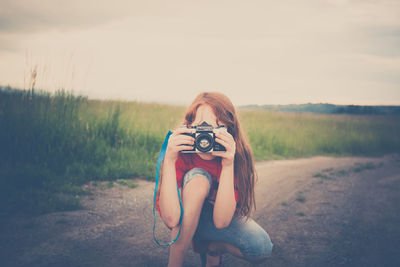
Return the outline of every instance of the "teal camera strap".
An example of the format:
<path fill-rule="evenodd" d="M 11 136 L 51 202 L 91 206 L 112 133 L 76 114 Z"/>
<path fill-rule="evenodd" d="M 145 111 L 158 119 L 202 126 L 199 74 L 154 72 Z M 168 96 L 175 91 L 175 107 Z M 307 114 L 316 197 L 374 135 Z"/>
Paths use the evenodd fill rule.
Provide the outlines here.
<path fill-rule="evenodd" d="M 156 243 L 157 244 L 161 246 L 169 246 L 176 242 L 181 232 L 182 221 L 183 215 L 183 208 L 182 201 L 178 185 L 177 186 L 178 197 L 179 197 L 180 208 L 181 214 L 180 212 L 179 227 L 179 231 L 175 239 L 167 243 L 160 243 L 157 239 L 155 235 L 156 220 L 155 209 L 155 205 L 157 193 L 159 182 L 160 166 L 165 156 L 169 138 L 172 133 L 173 132 L 169 131 L 166 136 L 158 157 L 157 164 L 156 176 L 154 193 L 153 204 L 153 220 L 154 218 L 153 227 L 153 238 Z"/>

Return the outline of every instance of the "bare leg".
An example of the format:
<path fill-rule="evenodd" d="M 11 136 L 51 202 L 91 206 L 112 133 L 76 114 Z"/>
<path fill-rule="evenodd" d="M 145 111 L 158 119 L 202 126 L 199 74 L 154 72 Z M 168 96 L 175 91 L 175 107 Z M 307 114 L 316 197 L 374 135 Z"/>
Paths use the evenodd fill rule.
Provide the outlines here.
<path fill-rule="evenodd" d="M 191 243 L 192 239 L 197 227 L 203 203 L 208 193 L 209 189 L 209 182 L 201 176 L 198 176 L 191 179 L 185 186 L 183 190 L 182 197 L 184 211 L 183 216 L 181 233 L 178 239 L 170 248 L 169 260 L 168 267 L 181 267 L 186 253 Z M 175 238 L 179 230 L 179 226 L 173 229 L 171 235 L 171 240 Z"/>

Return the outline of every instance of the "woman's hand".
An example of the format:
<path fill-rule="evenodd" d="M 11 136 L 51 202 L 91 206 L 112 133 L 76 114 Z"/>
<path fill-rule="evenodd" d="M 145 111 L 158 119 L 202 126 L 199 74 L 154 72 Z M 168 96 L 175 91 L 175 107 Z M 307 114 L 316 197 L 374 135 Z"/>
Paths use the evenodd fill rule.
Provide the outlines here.
<path fill-rule="evenodd" d="M 191 133 L 192 131 L 193 130 L 185 127 L 180 127 L 176 129 L 175 129 L 169 138 L 165 157 L 165 160 L 175 162 L 177 159 L 180 151 L 185 150 L 189 150 L 193 149 L 194 139 L 193 137 L 188 135 L 184 135 L 183 133 Z"/>
<path fill-rule="evenodd" d="M 215 141 L 220 144 L 224 146 L 226 149 L 226 151 L 218 151 L 212 152 L 213 157 L 214 156 L 218 156 L 222 157 L 222 165 L 225 166 L 230 165 L 234 163 L 234 160 L 236 148 L 236 144 L 233 137 L 229 132 L 225 131 L 219 131 L 215 133 L 216 136 Z"/>

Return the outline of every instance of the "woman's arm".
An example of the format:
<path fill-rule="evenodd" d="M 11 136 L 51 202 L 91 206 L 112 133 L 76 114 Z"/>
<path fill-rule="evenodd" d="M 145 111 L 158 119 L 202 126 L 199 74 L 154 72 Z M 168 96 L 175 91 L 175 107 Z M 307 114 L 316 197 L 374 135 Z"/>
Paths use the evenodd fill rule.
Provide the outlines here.
<path fill-rule="evenodd" d="M 223 165 L 222 167 L 216 199 L 214 205 L 213 218 L 216 228 L 222 228 L 227 227 L 230 223 L 235 211 L 236 207 L 236 202 L 234 190 L 234 163 L 227 165 Z"/>
<path fill-rule="evenodd" d="M 223 228 L 229 225 L 230 223 L 236 208 L 236 203 L 234 185 L 234 161 L 236 150 L 236 145 L 234 139 L 231 134 L 226 131 L 222 131 L 217 133 L 216 134 L 216 141 L 225 147 L 226 151 L 224 152 L 213 152 L 213 155 L 220 156 L 222 157 L 222 168 L 220 176 L 218 190 L 215 201 L 214 205 L 213 218 L 216 228 Z"/>
<path fill-rule="evenodd" d="M 163 221 L 165 222 L 168 227 L 172 228 L 178 225 L 180 216 L 180 209 L 179 198 L 177 193 L 176 178 L 175 162 L 165 158 L 163 165 L 162 172 L 162 182 L 160 185 L 160 189 L 159 203 Z"/>
<path fill-rule="evenodd" d="M 175 163 L 181 150 L 193 149 L 194 138 L 191 136 L 181 134 L 184 133 L 189 133 L 191 130 L 187 128 L 183 127 L 177 129 L 170 135 L 164 160 L 162 170 L 162 180 L 160 186 L 159 204 L 162 218 L 168 227 L 172 228 L 178 225 L 180 216 L 180 208 L 179 199 L 177 191 L 177 187 Z"/>

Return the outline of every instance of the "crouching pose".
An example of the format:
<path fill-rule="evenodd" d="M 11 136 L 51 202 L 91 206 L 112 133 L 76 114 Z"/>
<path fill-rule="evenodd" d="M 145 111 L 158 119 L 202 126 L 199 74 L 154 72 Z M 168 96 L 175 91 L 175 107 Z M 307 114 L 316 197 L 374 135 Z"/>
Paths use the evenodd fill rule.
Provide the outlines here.
<path fill-rule="evenodd" d="M 181 191 L 183 207 L 183 213 L 181 233 L 178 239 L 170 248 L 168 266 L 181 266 L 188 248 L 192 245 L 194 251 L 200 254 L 203 266 L 217 266 L 222 264 L 222 253 L 229 253 L 251 262 L 259 262 L 265 260 L 272 252 L 273 244 L 267 232 L 250 217 L 251 213 L 255 208 L 254 186 L 256 177 L 252 153 L 240 127 L 235 108 L 227 96 L 214 92 L 205 92 L 198 95 L 188 109 L 184 117 L 183 126 L 178 128 L 170 135 L 162 168 L 158 193 L 156 200 L 156 207 L 163 221 L 171 230 L 171 239 L 177 236 L 179 229 L 180 208 L 177 185 Z"/>

